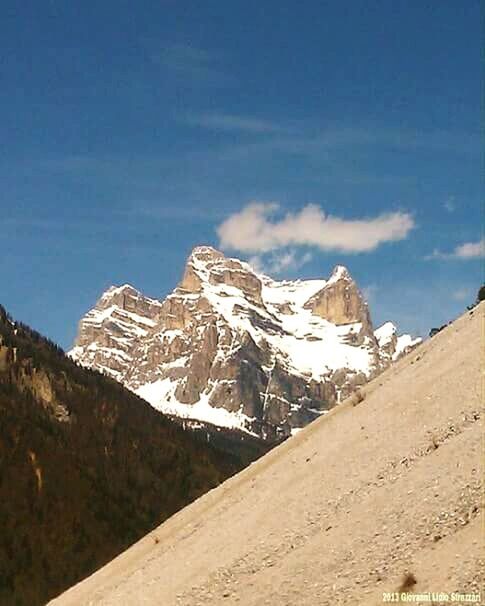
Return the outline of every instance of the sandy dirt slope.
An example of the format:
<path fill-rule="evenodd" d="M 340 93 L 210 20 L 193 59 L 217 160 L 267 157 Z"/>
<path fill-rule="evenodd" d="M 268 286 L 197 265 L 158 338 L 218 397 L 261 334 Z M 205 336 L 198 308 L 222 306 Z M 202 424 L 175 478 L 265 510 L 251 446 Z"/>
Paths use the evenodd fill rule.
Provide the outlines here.
<path fill-rule="evenodd" d="M 52 606 L 231 605 L 258 606 L 262 605 L 295 606 L 383 604 L 382 593 L 397 590 L 406 571 L 412 573 L 418 582 L 411 589 L 417 593 L 428 591 L 477 591 L 482 585 L 483 556 L 481 491 L 483 442 L 481 390 L 481 364 L 485 303 L 432 338 L 364 388 L 364 400 L 355 406 L 351 400 L 344 403 L 233 478 L 180 512 L 102 569 L 52 602 Z"/>

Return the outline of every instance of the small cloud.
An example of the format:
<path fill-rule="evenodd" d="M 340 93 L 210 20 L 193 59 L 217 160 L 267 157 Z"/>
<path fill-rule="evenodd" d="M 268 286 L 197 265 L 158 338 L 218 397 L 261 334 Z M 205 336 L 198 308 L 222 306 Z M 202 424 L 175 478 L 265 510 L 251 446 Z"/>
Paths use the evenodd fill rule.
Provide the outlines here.
<path fill-rule="evenodd" d="M 401 212 L 382 214 L 374 218 L 350 220 L 328 215 L 318 205 L 307 205 L 300 212 L 290 213 L 278 220 L 272 220 L 272 216 L 280 207 L 274 203 L 255 202 L 248 205 L 224 221 L 217 229 L 220 240 L 220 245 L 224 248 L 253 253 L 264 253 L 292 246 L 313 246 L 326 251 L 332 250 L 348 253 L 368 252 L 374 250 L 382 243 L 403 240 L 415 226 L 414 219 L 409 213 Z"/>
<path fill-rule="evenodd" d="M 302 255 L 298 255 L 297 251 L 293 250 L 289 250 L 281 253 L 273 253 L 268 259 L 263 255 L 256 255 L 248 259 L 248 263 L 252 266 L 255 271 L 259 273 L 265 273 L 271 275 L 279 275 L 285 272 L 294 271 L 299 269 L 312 260 L 312 254 L 307 252 Z"/>
<path fill-rule="evenodd" d="M 428 255 L 424 256 L 424 260 L 432 260 L 437 259 L 450 258 L 450 255 L 446 255 L 438 250 L 439 249 L 434 249 L 432 253 Z"/>
<path fill-rule="evenodd" d="M 466 259 L 471 258 L 480 258 L 485 256 L 485 239 L 481 239 L 480 241 L 476 242 L 471 242 L 465 243 L 457 247 L 454 252 L 454 255 L 458 258 Z"/>
<path fill-rule="evenodd" d="M 282 127 L 270 121 L 246 116 L 241 116 L 226 114 L 201 114 L 199 115 L 188 115 L 185 119 L 189 124 L 208 129 L 231 132 L 236 131 L 246 132 L 255 134 L 276 133 L 281 133 L 286 131 Z"/>
<path fill-rule="evenodd" d="M 441 259 L 458 259 L 465 260 L 485 257 L 485 239 L 482 238 L 480 241 L 464 243 L 455 247 L 453 251 L 449 253 L 440 252 L 437 248 L 429 255 L 425 257 L 426 260 Z"/>
<path fill-rule="evenodd" d="M 264 274 L 265 273 L 269 273 L 269 272 L 265 266 L 262 256 L 256 255 L 251 257 L 250 257 L 247 261 L 256 273 Z"/>

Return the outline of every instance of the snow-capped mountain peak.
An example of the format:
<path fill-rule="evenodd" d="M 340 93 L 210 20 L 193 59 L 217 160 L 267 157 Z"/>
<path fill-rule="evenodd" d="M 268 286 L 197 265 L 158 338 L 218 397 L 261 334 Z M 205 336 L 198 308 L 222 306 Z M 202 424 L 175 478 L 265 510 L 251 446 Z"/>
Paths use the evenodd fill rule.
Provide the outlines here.
<path fill-rule="evenodd" d="M 331 284 L 341 279 L 352 280 L 350 274 L 345 266 L 340 265 L 336 265 L 333 270 L 327 284 Z"/>
<path fill-rule="evenodd" d="M 421 338 L 413 338 L 408 334 L 398 335 L 398 330 L 394 323 L 388 321 L 378 328 L 374 333 L 381 351 L 381 356 L 394 361 L 398 359 L 402 355 L 417 345 L 421 342 Z"/>
<path fill-rule="evenodd" d="M 78 339 L 70 355 L 84 365 L 99 369 L 120 381 L 164 412 L 244 430 L 269 439 L 288 434 L 308 423 L 389 364 L 403 349 L 416 343 L 410 338 L 402 342 L 385 324 L 374 334 L 368 307 L 346 267 L 336 266 L 328 280 L 310 280 L 278 281 L 255 272 L 250 265 L 208 246 L 194 248 L 188 259 L 181 282 L 163 301 L 148 298 L 128 284 L 108 289 L 95 306 L 80 322 Z"/>

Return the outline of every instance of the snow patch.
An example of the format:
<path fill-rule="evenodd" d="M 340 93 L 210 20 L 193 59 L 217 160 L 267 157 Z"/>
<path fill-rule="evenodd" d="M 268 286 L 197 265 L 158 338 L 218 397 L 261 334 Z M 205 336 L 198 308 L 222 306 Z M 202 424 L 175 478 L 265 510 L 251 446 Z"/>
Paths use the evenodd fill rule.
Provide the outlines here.
<path fill-rule="evenodd" d="M 156 409 L 163 413 L 173 415 L 185 419 L 190 419 L 213 424 L 222 427 L 241 430 L 252 435 L 258 436 L 248 428 L 255 419 L 249 417 L 240 412 L 230 412 L 225 409 L 212 407 L 209 403 L 210 393 L 202 393 L 199 401 L 194 404 L 185 404 L 178 402 L 175 396 L 175 392 L 178 382 L 169 378 L 165 378 L 142 386 L 135 391 L 136 394 L 147 401 Z"/>

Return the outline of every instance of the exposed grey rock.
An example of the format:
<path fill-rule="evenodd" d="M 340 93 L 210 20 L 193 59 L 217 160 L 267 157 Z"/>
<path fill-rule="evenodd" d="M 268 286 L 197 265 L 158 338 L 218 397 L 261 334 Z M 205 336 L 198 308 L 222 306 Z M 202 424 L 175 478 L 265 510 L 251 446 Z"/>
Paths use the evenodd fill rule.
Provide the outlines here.
<path fill-rule="evenodd" d="M 256 274 L 248 264 L 236 259 L 230 259 L 211 247 L 197 247 L 189 256 L 181 283 L 162 301 L 146 297 L 129 285 L 107 290 L 93 309 L 80 321 L 78 338 L 70 355 L 84 365 L 96 368 L 122 382 L 162 411 L 223 425 L 233 426 L 271 440 L 288 435 L 316 418 L 388 365 L 398 350 L 398 338 L 389 327 L 380 332 L 381 346 L 374 333 L 368 307 L 352 277 L 344 267 L 337 265 L 329 280 L 277 282 L 266 276 Z"/>

